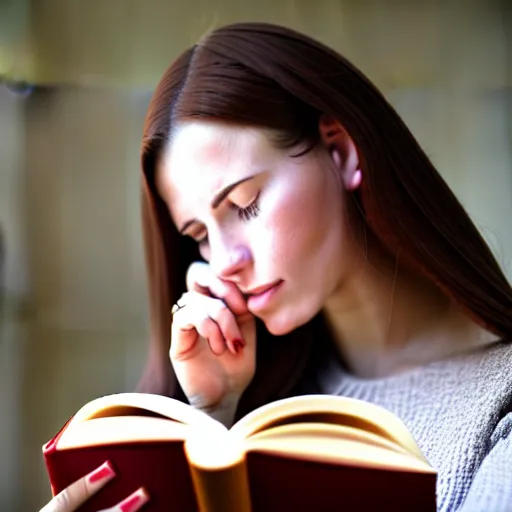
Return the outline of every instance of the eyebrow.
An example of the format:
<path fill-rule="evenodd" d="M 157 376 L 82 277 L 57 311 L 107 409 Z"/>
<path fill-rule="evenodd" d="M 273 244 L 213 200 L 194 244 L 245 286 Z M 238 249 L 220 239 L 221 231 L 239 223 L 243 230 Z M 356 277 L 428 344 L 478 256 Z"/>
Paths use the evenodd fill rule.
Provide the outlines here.
<path fill-rule="evenodd" d="M 225 187 L 215 195 L 211 203 L 211 209 L 217 209 L 220 205 L 233 190 L 240 185 L 254 178 L 256 175 L 252 175 L 241 179 Z M 180 234 L 182 234 L 186 231 L 188 227 L 199 221 L 196 219 L 192 219 L 185 222 L 179 231 Z"/>

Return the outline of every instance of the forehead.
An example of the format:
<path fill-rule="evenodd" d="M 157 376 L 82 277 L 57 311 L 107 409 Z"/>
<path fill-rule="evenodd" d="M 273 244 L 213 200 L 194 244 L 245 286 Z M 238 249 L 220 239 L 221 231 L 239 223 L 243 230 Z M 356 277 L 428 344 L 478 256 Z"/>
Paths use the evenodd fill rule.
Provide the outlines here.
<path fill-rule="evenodd" d="M 193 207 L 196 202 L 209 202 L 221 188 L 253 173 L 261 164 L 261 160 L 271 149 L 267 138 L 262 130 L 230 126 L 218 123 L 192 122 L 179 127 L 164 151 L 157 172 L 157 186 L 160 193 L 169 204 L 173 215 Z"/>

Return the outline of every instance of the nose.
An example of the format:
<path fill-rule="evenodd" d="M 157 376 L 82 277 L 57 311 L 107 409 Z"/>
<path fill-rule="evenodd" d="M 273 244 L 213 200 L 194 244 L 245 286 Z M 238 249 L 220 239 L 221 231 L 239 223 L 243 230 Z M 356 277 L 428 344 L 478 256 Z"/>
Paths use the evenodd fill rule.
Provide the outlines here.
<path fill-rule="evenodd" d="M 212 252 L 210 260 L 210 266 L 215 274 L 222 279 L 230 280 L 234 282 L 238 281 L 243 270 L 249 266 L 252 260 L 252 257 L 249 248 L 244 245 L 237 245 L 231 248 L 226 248 Z"/>

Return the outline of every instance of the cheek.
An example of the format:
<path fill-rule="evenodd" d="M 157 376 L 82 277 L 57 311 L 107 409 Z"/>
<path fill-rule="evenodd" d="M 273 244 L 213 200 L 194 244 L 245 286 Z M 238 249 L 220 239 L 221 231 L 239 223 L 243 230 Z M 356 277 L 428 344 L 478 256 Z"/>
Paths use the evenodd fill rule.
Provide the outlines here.
<path fill-rule="evenodd" d="M 313 258 L 321 258 L 328 248 L 337 242 L 338 238 L 335 234 L 341 230 L 340 205 L 340 200 L 334 197 L 326 197 L 323 191 L 311 190 L 286 194 L 272 209 L 265 221 L 264 228 L 268 237 L 267 254 L 271 255 L 272 262 L 277 264 L 282 263 L 294 266 L 294 263 L 301 266 Z"/>

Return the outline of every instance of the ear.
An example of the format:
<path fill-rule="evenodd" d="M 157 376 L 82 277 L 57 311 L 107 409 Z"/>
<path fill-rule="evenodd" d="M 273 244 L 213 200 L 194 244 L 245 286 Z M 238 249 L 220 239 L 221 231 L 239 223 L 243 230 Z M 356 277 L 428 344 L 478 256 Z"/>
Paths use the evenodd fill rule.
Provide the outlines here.
<path fill-rule="evenodd" d="M 347 190 L 352 191 L 356 190 L 361 184 L 362 180 L 362 173 L 360 168 L 357 150 L 353 141 L 339 121 L 331 116 L 325 115 L 321 116 L 319 124 L 319 130 L 323 143 L 328 150 L 335 165 L 339 171 L 344 185 Z"/>

